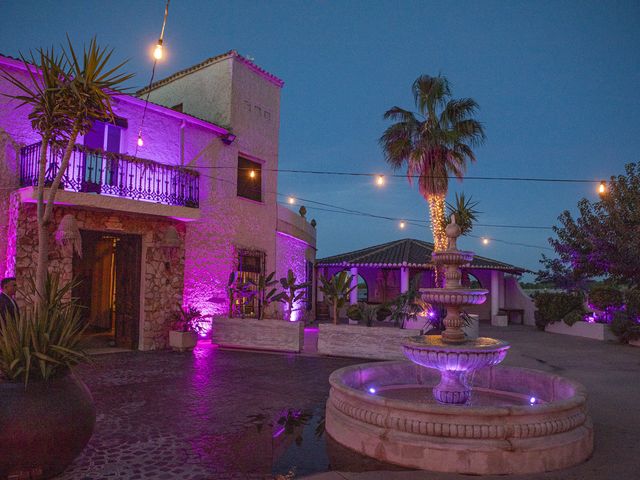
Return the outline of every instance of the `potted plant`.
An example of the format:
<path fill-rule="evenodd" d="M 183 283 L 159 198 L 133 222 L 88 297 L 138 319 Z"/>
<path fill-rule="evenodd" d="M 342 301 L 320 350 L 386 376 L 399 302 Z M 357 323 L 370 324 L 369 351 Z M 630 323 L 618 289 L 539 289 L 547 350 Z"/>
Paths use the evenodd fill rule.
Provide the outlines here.
<path fill-rule="evenodd" d="M 183 307 L 179 305 L 179 310 L 174 314 L 175 320 L 169 334 L 169 343 L 170 347 L 177 351 L 181 351 L 192 350 L 197 343 L 199 335 L 204 334 L 204 329 L 201 323 L 203 317 L 200 311 L 196 308 L 192 306 Z"/>
<path fill-rule="evenodd" d="M 343 307 L 346 302 L 348 295 L 358 286 L 351 286 L 352 276 L 345 271 L 342 271 L 327 280 L 324 276 L 320 277 L 321 283 L 320 290 L 325 295 L 325 299 L 329 304 L 331 308 L 331 313 L 334 325 L 338 323 L 338 319 L 339 309 Z"/>
<path fill-rule="evenodd" d="M 280 281 L 282 291 L 274 298 L 284 304 L 285 308 L 285 316 L 287 321 L 292 321 L 293 313 L 301 308 L 297 307 L 305 297 L 305 289 L 309 286 L 309 282 L 298 284 L 295 276 L 292 270 L 289 269 L 286 277 L 281 278 Z"/>
<path fill-rule="evenodd" d="M 94 402 L 85 384 L 73 374 L 72 367 L 89 359 L 78 347 L 85 326 L 77 300 L 70 297 L 75 284 L 71 282 L 60 286 L 58 278 L 49 276 L 43 293 L 34 294 L 29 305 L 15 318 L 0 319 L 0 478 L 49 478 L 62 472 L 85 447 L 92 435 L 96 417 Z"/>

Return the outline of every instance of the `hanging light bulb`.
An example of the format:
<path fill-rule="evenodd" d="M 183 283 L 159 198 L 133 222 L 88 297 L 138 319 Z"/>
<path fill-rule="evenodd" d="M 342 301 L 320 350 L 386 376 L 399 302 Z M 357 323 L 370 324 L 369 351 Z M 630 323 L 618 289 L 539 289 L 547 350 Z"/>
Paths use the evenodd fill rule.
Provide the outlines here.
<path fill-rule="evenodd" d="M 484 245 L 488 245 L 489 243 L 489 239 L 485 237 L 486 238 L 482 238 L 482 242 Z"/>
<path fill-rule="evenodd" d="M 157 43 L 154 50 L 153 55 L 156 61 L 157 60 L 161 60 L 163 56 L 163 42 L 162 38 L 160 38 Z"/>
<path fill-rule="evenodd" d="M 256 177 L 256 173 L 255 170 L 250 170 L 249 174 L 250 178 L 254 179 Z"/>
<path fill-rule="evenodd" d="M 295 198 L 293 197 L 288 197 L 288 203 L 292 205 L 295 204 Z"/>
<path fill-rule="evenodd" d="M 137 143 L 138 147 L 142 147 L 144 144 L 142 137 L 141 132 L 139 132 L 137 140 Z"/>
<path fill-rule="evenodd" d="M 379 186 L 384 186 L 385 182 L 385 179 L 383 175 L 378 175 L 376 178 L 376 184 Z"/>
<path fill-rule="evenodd" d="M 406 227 L 406 223 L 404 221 L 400 221 L 399 226 L 400 229 L 404 229 Z"/>
<path fill-rule="evenodd" d="M 599 185 L 598 190 L 599 195 L 603 195 L 605 194 L 607 190 L 606 183 L 605 181 L 601 181 Z"/>

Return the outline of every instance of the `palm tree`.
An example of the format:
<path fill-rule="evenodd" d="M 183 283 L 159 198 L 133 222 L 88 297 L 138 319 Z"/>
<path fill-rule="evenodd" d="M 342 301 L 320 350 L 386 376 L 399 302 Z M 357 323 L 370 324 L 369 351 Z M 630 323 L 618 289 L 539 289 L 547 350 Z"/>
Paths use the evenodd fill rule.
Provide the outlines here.
<path fill-rule="evenodd" d="M 384 118 L 396 122 L 385 130 L 379 141 L 383 149 L 386 161 L 396 170 L 406 165 L 408 179 L 411 184 L 414 177 L 418 178 L 419 191 L 427 201 L 429 205 L 435 251 L 441 251 L 447 248 L 447 241 L 442 220 L 445 212 L 445 200 L 448 188 L 448 180 L 451 175 L 462 179 L 469 161 L 475 161 L 475 155 L 472 148 L 483 143 L 485 139 L 484 131 L 480 122 L 471 117 L 479 107 L 472 98 L 452 99 L 449 84 L 445 77 L 422 75 L 413 83 L 412 90 L 417 114 L 396 106 L 385 112 Z"/>
<path fill-rule="evenodd" d="M 8 95 L 21 103 L 17 106 L 27 105 L 32 107 L 29 116 L 33 128 L 41 135 L 42 143 L 40 154 L 37 198 L 38 258 L 35 287 L 40 297 L 44 293 L 48 269 L 48 227 L 52 220 L 54 201 L 62 178 L 65 174 L 78 136 L 88 132 L 96 120 L 107 121 L 114 119 L 111 102 L 114 95 L 120 92 L 118 87 L 133 76 L 119 71 L 126 61 L 112 68 L 108 66 L 113 50 L 98 46 L 95 37 L 84 50 L 80 60 L 77 56 L 68 37 L 68 50 L 63 48 L 59 56 L 52 50 L 37 50 L 39 61 L 32 54 L 30 62 L 22 57 L 31 81 L 26 84 L 8 72 L 1 75 L 19 89 L 20 94 Z M 45 199 L 45 179 L 48 150 L 62 148 L 63 154 L 59 168 Z"/>

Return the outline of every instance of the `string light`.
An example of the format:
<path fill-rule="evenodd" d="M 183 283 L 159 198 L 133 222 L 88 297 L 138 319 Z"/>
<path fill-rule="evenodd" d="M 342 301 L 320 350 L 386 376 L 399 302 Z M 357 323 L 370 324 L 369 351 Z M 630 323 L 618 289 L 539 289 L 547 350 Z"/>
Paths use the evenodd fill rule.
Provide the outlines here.
<path fill-rule="evenodd" d="M 378 175 L 376 179 L 376 184 L 379 186 L 384 186 L 385 182 L 385 179 L 383 175 Z"/>
<path fill-rule="evenodd" d="M 292 205 L 295 204 L 295 198 L 290 196 L 289 198 L 288 196 L 288 203 Z"/>
<path fill-rule="evenodd" d="M 400 229 L 405 229 L 406 225 L 407 224 L 403 221 L 400 221 L 399 226 Z"/>
<path fill-rule="evenodd" d="M 482 242 L 484 245 L 488 245 L 489 243 L 489 239 L 485 237 L 482 238 Z"/>
<path fill-rule="evenodd" d="M 254 170 L 250 170 L 249 174 L 250 178 L 254 179 L 256 176 L 256 172 Z"/>
<path fill-rule="evenodd" d="M 138 135 L 137 141 L 137 145 L 138 147 L 142 147 L 144 144 L 142 136 L 140 131 Z"/>
<path fill-rule="evenodd" d="M 599 195 L 603 195 L 605 194 L 607 190 L 606 183 L 605 181 L 601 181 L 599 185 L 598 190 Z"/>
<path fill-rule="evenodd" d="M 162 46 L 163 41 L 164 40 L 160 39 L 159 40 L 155 47 L 153 54 L 154 59 L 157 60 L 161 60 L 163 55 L 163 44 Z"/>
<path fill-rule="evenodd" d="M 431 219 L 431 228 L 434 241 L 434 251 L 439 252 L 446 250 L 448 242 L 446 235 L 444 222 L 445 216 L 445 197 L 440 195 L 435 195 L 427 197 Z"/>

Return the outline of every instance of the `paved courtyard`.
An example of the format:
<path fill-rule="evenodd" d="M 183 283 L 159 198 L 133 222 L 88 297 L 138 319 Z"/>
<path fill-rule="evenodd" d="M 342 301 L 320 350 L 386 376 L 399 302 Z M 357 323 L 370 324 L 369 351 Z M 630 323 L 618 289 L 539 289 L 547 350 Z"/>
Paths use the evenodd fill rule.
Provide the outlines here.
<path fill-rule="evenodd" d="M 95 356 L 95 365 L 81 367 L 78 371 L 93 393 L 97 405 L 98 417 L 93 438 L 81 456 L 59 479 L 265 479 L 294 470 L 297 478 L 310 476 L 315 479 L 442 479 L 465 478 L 457 475 L 408 471 L 366 459 L 343 448 L 321 434 L 324 404 L 328 393 L 328 376 L 334 370 L 360 361 L 353 359 L 327 358 L 310 355 L 286 355 L 222 350 L 202 342 L 193 353 L 154 352 L 134 352 Z M 561 472 L 510 478 L 529 479 L 638 479 L 640 460 L 640 348 L 540 332 L 528 327 L 516 326 L 500 329 L 484 326 L 480 334 L 501 337 L 514 345 L 504 363 L 562 374 L 585 384 L 589 393 L 589 407 L 594 423 L 596 444 L 593 458 L 581 465 Z"/>

